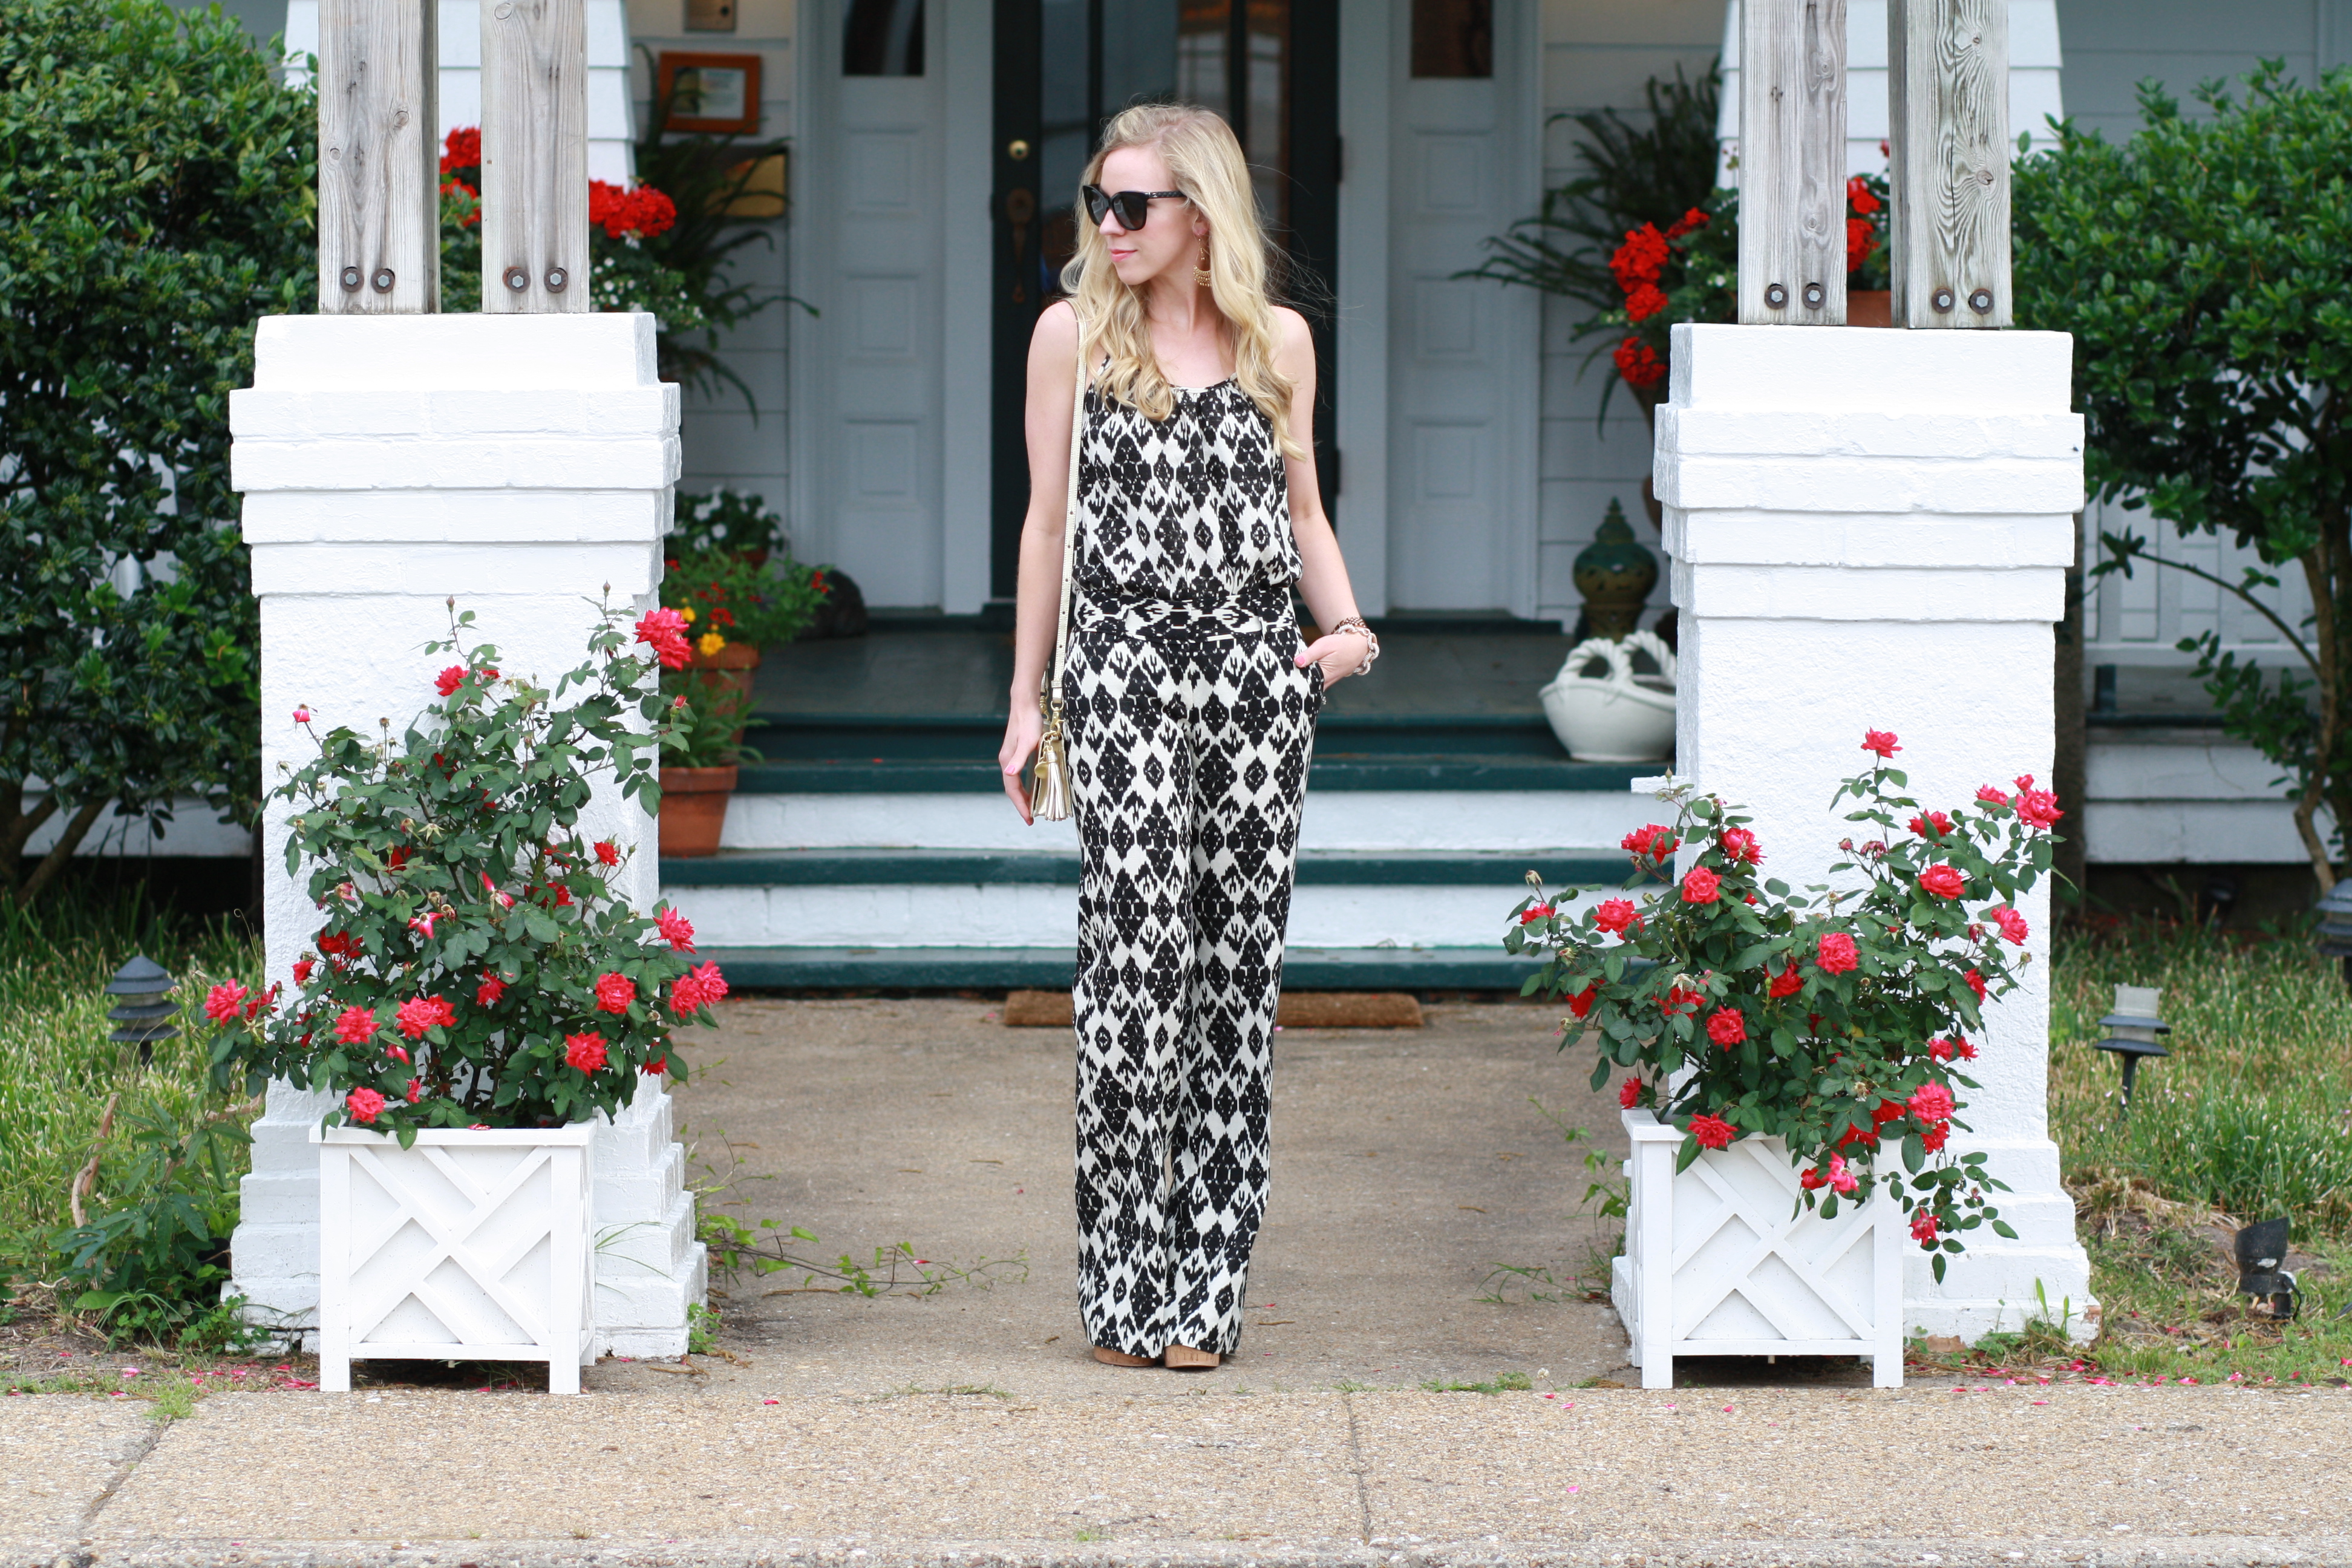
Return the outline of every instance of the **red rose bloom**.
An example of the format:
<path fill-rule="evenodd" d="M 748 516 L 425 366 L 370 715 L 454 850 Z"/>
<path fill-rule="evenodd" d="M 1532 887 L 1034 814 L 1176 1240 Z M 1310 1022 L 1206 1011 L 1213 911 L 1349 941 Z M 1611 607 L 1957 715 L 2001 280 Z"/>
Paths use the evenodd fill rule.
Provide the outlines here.
<path fill-rule="evenodd" d="M 1981 1003 L 1986 999 L 1987 988 L 1982 977 L 1978 970 L 1972 968 L 1965 972 L 1963 978 L 1975 994 L 1978 1001 Z"/>
<path fill-rule="evenodd" d="M 351 1089 L 346 1099 L 347 1110 L 351 1120 L 362 1123 L 373 1123 L 387 1103 L 384 1096 L 373 1089 L 362 1087 Z"/>
<path fill-rule="evenodd" d="M 316 961 L 309 956 L 305 956 L 297 960 L 292 967 L 292 975 L 298 986 L 307 985 L 308 980 L 316 968 Z"/>
<path fill-rule="evenodd" d="M 1788 969 L 1768 976 L 1768 994 L 1775 999 L 1794 994 L 1801 989 L 1802 982 L 1800 971 L 1792 964 Z"/>
<path fill-rule="evenodd" d="M 2019 817 L 2030 826 L 2040 829 L 2051 828 L 2064 814 L 2057 808 L 2057 797 L 2054 792 L 2029 789 L 2021 793 L 2016 803 Z"/>
<path fill-rule="evenodd" d="M 1712 1015 L 1706 1022 L 1706 1032 L 1710 1040 L 1727 1049 L 1747 1039 L 1747 1027 L 1743 1015 L 1737 1008 L 1722 1007 Z"/>
<path fill-rule="evenodd" d="M 1976 798 L 1979 803 L 1996 805 L 2006 805 L 2011 804 L 2009 796 L 1998 787 L 1988 784 L 1980 787 L 1976 793 Z"/>
<path fill-rule="evenodd" d="M 1873 730 L 1867 730 L 1861 749 L 1874 752 L 1883 759 L 1889 759 L 1902 749 L 1897 743 L 1897 737 L 1894 732 Z"/>
<path fill-rule="evenodd" d="M 1707 226 L 1710 220 L 1707 215 L 1699 207 L 1688 208 L 1684 216 L 1666 230 L 1664 237 L 1670 241 L 1676 240 L 1697 229 Z"/>
<path fill-rule="evenodd" d="M 643 1074 L 659 1077 L 667 1072 L 667 1056 L 644 1064 L 640 1070 Z"/>
<path fill-rule="evenodd" d="M 1941 837 L 1952 832 L 1953 824 L 1951 818 L 1944 812 L 1937 811 L 1911 818 L 1908 826 L 1911 831 L 1923 837 Z"/>
<path fill-rule="evenodd" d="M 1811 1166 L 1802 1172 L 1800 1178 L 1801 1187 L 1806 1190 L 1818 1190 L 1827 1185 L 1829 1179 L 1825 1172 L 1817 1166 Z"/>
<path fill-rule="evenodd" d="M 635 983 L 617 973 L 608 973 L 599 976 L 593 986 L 599 1010 L 617 1014 L 624 1013 L 636 997 Z"/>
<path fill-rule="evenodd" d="M 205 1015 L 214 1022 L 225 1025 L 236 1021 L 243 1010 L 249 993 L 247 987 L 231 983 L 223 983 L 211 987 L 204 1005 Z"/>
<path fill-rule="evenodd" d="M 1684 1014 L 1695 1015 L 1704 997 L 1703 994 L 1676 985 L 1671 988 L 1662 1002 L 1663 1011 L 1669 1016 Z"/>
<path fill-rule="evenodd" d="M 593 847 L 597 858 L 601 864 L 609 867 L 617 865 L 620 858 L 616 844 L 609 839 L 596 842 Z"/>
<path fill-rule="evenodd" d="M 1923 1207 L 1916 1212 L 1910 1226 L 1911 1235 L 1927 1248 L 1934 1248 L 1937 1237 L 1938 1223 L 1932 1211 Z"/>
<path fill-rule="evenodd" d="M 1851 1126 L 1838 1140 L 1836 1147 L 1842 1149 L 1856 1145 L 1871 1149 L 1877 1148 L 1881 1141 L 1874 1125 L 1868 1129 Z"/>
<path fill-rule="evenodd" d="M 396 1045 L 390 1045 L 385 1047 L 385 1053 L 387 1057 L 399 1061 L 405 1065 L 413 1063 L 413 1058 L 405 1048 Z"/>
<path fill-rule="evenodd" d="M 1951 1059 L 1955 1053 L 1955 1044 L 1951 1039 L 1940 1037 L 1928 1041 L 1927 1051 L 1932 1059 L 1940 1061 Z"/>
<path fill-rule="evenodd" d="M 1685 902 L 1696 904 L 1706 904 L 1717 901 L 1719 895 L 1720 879 L 1717 874 L 1704 868 L 1693 868 L 1685 876 L 1683 885 L 1683 896 Z"/>
<path fill-rule="evenodd" d="M 1938 864 L 1929 868 L 1919 876 L 1919 885 L 1924 891 L 1943 899 L 1953 900 L 1962 897 L 1966 891 L 1966 880 L 1957 869 L 1947 864 Z"/>
<path fill-rule="evenodd" d="M 500 1000 L 508 984 L 497 974 L 485 975 L 478 988 L 476 998 L 477 1005 L 483 1006 L 494 1005 Z"/>
<path fill-rule="evenodd" d="M 1639 1079 L 1630 1078 L 1621 1083 L 1619 1097 L 1621 1108 L 1633 1110 L 1638 1103 L 1641 1092 L 1641 1084 Z"/>
<path fill-rule="evenodd" d="M 378 1026 L 376 1016 L 372 1010 L 355 1005 L 348 1007 L 339 1016 L 335 1026 L 336 1038 L 342 1044 L 354 1044 L 363 1042 L 373 1036 Z"/>
<path fill-rule="evenodd" d="M 436 995 L 430 997 L 417 997 L 400 1005 L 395 1016 L 395 1026 L 401 1034 L 413 1040 L 420 1038 L 432 1027 L 451 1026 L 456 1022 L 454 1012 L 445 998 Z"/>
<path fill-rule="evenodd" d="M 1755 835 L 1748 829 L 1735 827 L 1725 830 L 1719 839 L 1721 849 L 1727 859 L 1734 863 L 1753 865 L 1760 859 L 1760 850 Z"/>
<path fill-rule="evenodd" d="M 341 956 L 350 954 L 358 951 L 357 940 L 349 933 L 327 933 L 318 936 L 316 945 L 320 952 L 332 956 Z"/>
<path fill-rule="evenodd" d="M 1637 922 L 1636 906 L 1629 900 L 1619 899 L 1603 900 L 1594 910 L 1594 924 L 1601 931 L 1615 935 L 1621 935 Z"/>
<path fill-rule="evenodd" d="M 1520 921 L 1523 926 L 1549 917 L 1556 912 L 1552 904 L 1538 902 L 1521 913 Z"/>
<path fill-rule="evenodd" d="M 1566 997 L 1567 1004 L 1574 1017 L 1580 1020 L 1588 1016 L 1597 999 L 1597 984 L 1590 984 L 1582 991 Z"/>
<path fill-rule="evenodd" d="M 2030 927 L 2023 916 L 2011 907 L 2001 906 L 1989 911 L 2000 928 L 2002 936 L 2013 944 L 2023 945 L 2030 937 Z"/>
<path fill-rule="evenodd" d="M 1703 1148 L 1720 1149 L 1727 1147 L 1735 1135 L 1735 1129 L 1727 1121 L 1706 1113 L 1700 1113 L 1691 1118 L 1688 1131 Z"/>
<path fill-rule="evenodd" d="M 1817 946 L 1817 963 L 1825 973 L 1835 975 L 1852 972 L 1858 967 L 1858 949 L 1851 934 L 1838 931 L 1825 934 L 1820 938 Z"/>
<path fill-rule="evenodd" d="M 415 1103 L 421 1098 L 422 1089 L 421 1081 L 413 1077 L 407 1083 L 405 1096 L 409 1103 Z"/>
<path fill-rule="evenodd" d="M 1656 825 L 1649 825 L 1636 830 L 1621 841 L 1621 847 L 1637 857 L 1645 857 L 1661 859 L 1674 853 L 1679 847 L 1679 838 L 1666 828 Z"/>
<path fill-rule="evenodd" d="M 461 666 L 450 666 L 440 672 L 435 682 L 436 691 L 444 699 L 454 694 L 465 678 L 465 668 Z"/>
<path fill-rule="evenodd" d="M 1928 1128 L 1921 1134 L 1923 1146 L 1929 1152 L 1940 1152 L 1945 1148 L 1948 1136 L 1950 1123 L 1938 1121 Z"/>
<path fill-rule="evenodd" d="M 690 661 L 691 654 L 684 634 L 688 624 L 678 611 L 664 607 L 651 612 L 635 624 L 635 640 L 651 647 L 662 667 L 672 669 L 682 668 Z"/>
<path fill-rule="evenodd" d="M 1889 1099 L 1882 1099 L 1872 1113 L 1874 1123 L 1881 1124 L 1899 1119 L 1905 1114 L 1906 1108 L 1903 1102 Z"/>
<path fill-rule="evenodd" d="M 1948 1120 L 1956 1109 L 1948 1087 L 1937 1082 L 1929 1082 L 1914 1091 L 1907 1101 L 1907 1110 L 1923 1122 L 1932 1122 Z"/>
<path fill-rule="evenodd" d="M 568 1065 L 585 1075 L 602 1069 L 608 1061 L 608 1047 L 603 1037 L 595 1033 L 567 1035 L 565 1058 Z"/>
<path fill-rule="evenodd" d="M 660 934 L 674 950 L 689 952 L 693 951 L 694 928 L 689 921 L 676 910 L 665 908 L 656 914 L 656 924 Z"/>

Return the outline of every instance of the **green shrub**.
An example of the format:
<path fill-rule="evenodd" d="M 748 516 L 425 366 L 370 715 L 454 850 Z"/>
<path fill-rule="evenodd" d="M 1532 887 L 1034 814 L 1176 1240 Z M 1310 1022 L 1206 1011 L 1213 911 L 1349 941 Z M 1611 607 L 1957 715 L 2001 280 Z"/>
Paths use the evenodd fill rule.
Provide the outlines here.
<path fill-rule="evenodd" d="M 228 474 L 227 392 L 250 382 L 253 323 L 262 314 L 306 310 L 313 275 L 315 100 L 279 86 L 240 26 L 216 11 L 180 12 L 163 0 L 11 0 L 0 8 L 0 579 L 8 588 L 0 625 L 0 898 L 36 899 L 110 803 L 166 821 L 173 798 L 194 795 L 249 821 L 259 794 L 256 614 Z M 27 832 L 55 816 L 65 830 L 57 848 L 28 868 L 19 852 Z M 54 786 L 28 805 L 28 780 Z"/>

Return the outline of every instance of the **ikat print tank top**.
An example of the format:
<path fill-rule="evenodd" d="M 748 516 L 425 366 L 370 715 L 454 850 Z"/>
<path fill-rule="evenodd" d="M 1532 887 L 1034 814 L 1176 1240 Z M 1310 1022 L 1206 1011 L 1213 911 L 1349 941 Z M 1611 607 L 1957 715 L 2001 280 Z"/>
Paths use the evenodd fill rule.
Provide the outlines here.
<path fill-rule="evenodd" d="M 1231 378 L 1205 389 L 1177 388 L 1172 414 L 1160 422 L 1089 388 L 1080 452 L 1078 584 L 1093 600 L 1154 599 L 1204 604 L 1257 595 L 1297 581 L 1301 572 L 1288 508 L 1286 469 L 1265 415 Z"/>

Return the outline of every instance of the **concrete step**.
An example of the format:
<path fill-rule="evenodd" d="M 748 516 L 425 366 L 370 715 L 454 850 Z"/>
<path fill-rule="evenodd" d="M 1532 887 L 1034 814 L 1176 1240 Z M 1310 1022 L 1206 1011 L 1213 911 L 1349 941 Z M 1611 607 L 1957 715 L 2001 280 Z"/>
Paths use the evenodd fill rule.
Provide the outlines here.
<path fill-rule="evenodd" d="M 1067 989 L 1076 963 L 1075 947 L 918 947 L 764 945 L 700 948 L 698 954 L 718 961 L 732 985 L 760 989 L 826 990 L 1001 991 L 1018 988 Z M 1518 994 L 1537 966 L 1531 960 L 1511 957 L 1497 943 L 1479 948 L 1318 948 L 1291 943 L 1286 952 L 1283 979 L 1286 990 L 1481 991 Z"/>

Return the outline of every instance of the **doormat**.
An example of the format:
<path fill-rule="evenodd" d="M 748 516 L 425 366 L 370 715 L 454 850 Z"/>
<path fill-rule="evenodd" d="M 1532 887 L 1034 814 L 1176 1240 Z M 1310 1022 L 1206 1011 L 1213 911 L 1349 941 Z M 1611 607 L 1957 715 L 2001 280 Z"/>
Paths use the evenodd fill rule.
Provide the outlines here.
<path fill-rule="evenodd" d="M 1281 995 L 1276 1020 L 1285 1028 L 1413 1028 L 1423 1026 L 1424 1020 L 1419 1001 L 1409 993 L 1299 992 Z M 1070 993 L 1031 989 L 1010 991 L 1003 1010 L 1003 1023 L 1012 1027 L 1068 1027 L 1074 1023 Z"/>

